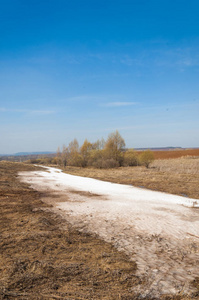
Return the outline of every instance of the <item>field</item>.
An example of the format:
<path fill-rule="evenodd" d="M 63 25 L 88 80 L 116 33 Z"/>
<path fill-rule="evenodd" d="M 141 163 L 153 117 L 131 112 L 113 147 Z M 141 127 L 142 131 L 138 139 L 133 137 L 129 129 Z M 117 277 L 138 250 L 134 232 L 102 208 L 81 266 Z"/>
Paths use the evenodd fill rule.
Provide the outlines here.
<path fill-rule="evenodd" d="M 18 181 L 17 172 L 38 169 L 37 167 L 20 163 L 0 162 L 0 230 L 1 234 L 0 249 L 0 299 L 129 299 L 144 299 L 139 295 L 135 295 L 133 290 L 138 284 L 142 284 L 141 280 L 136 274 L 136 262 L 130 261 L 128 256 L 118 251 L 110 244 L 90 235 L 79 232 L 70 226 L 65 220 L 51 212 L 51 207 L 40 200 L 50 195 L 36 192 L 27 185 Z M 121 168 L 109 170 L 84 169 L 67 167 L 65 171 L 76 175 L 87 176 L 109 181 L 134 185 L 177 194 L 199 199 L 198 185 L 199 181 L 199 158 L 180 158 L 167 160 L 156 160 L 149 170 L 143 167 Z M 181 295 L 163 297 L 160 299 L 198 299 L 199 291 L 199 279 L 197 278 L 192 283 L 198 291 L 189 298 Z"/>
<path fill-rule="evenodd" d="M 177 150 L 163 151 L 153 151 L 155 159 L 164 159 L 177 158 L 191 156 L 199 156 L 199 148 L 195 149 L 187 149 L 181 150 L 175 149 Z"/>

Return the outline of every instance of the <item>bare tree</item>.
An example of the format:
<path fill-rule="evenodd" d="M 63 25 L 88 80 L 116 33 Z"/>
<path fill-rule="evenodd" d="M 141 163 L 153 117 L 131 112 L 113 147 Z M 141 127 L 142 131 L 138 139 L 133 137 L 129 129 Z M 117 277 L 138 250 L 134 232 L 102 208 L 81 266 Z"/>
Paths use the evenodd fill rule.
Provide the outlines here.
<path fill-rule="evenodd" d="M 125 147 L 125 142 L 124 140 L 118 131 L 117 129 L 116 131 L 112 133 L 109 135 L 107 140 L 105 144 L 104 151 L 105 149 L 105 154 L 107 157 L 107 158 L 116 160 L 121 165 L 123 157 L 122 153 L 122 149 L 123 151 Z"/>
<path fill-rule="evenodd" d="M 79 152 L 80 152 L 79 145 L 79 144 L 77 140 L 78 139 L 74 139 L 71 143 L 70 141 L 67 151 L 68 151 L 68 159 L 67 164 L 73 166 L 77 166 L 81 167 L 83 165 L 83 161 L 82 157 Z"/>
<path fill-rule="evenodd" d="M 80 152 L 82 156 L 83 162 L 83 167 L 86 167 L 88 164 L 89 159 L 92 148 L 92 144 L 89 142 L 88 141 L 86 138 L 83 144 L 80 149 Z"/>
<path fill-rule="evenodd" d="M 68 149 L 64 144 L 63 147 L 61 157 L 62 165 L 65 167 L 67 165 L 68 155 Z"/>

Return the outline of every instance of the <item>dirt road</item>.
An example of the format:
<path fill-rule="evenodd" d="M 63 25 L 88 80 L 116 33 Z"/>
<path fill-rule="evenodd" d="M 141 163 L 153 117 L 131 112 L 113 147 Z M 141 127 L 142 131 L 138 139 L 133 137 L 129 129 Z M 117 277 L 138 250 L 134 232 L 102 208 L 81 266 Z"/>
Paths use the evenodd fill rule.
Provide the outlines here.
<path fill-rule="evenodd" d="M 199 262 L 199 201 L 195 199 L 191 199 L 142 189 L 129 186 L 114 184 L 93 179 L 74 176 L 62 173 L 57 169 L 47 168 L 46 171 L 22 172 L 20 175 L 21 179 L 39 191 L 48 192 L 48 196 L 43 200 L 53 204 L 55 211 L 59 213 L 80 230 L 96 234 L 101 238 L 113 244 L 118 249 L 123 251 L 132 257 L 137 262 L 138 268 L 137 274 L 147 279 L 146 286 L 136 286 L 137 292 L 142 289 L 142 296 L 152 295 L 157 297 L 163 294 L 189 293 L 193 291 L 192 281 L 199 276 L 198 268 Z"/>

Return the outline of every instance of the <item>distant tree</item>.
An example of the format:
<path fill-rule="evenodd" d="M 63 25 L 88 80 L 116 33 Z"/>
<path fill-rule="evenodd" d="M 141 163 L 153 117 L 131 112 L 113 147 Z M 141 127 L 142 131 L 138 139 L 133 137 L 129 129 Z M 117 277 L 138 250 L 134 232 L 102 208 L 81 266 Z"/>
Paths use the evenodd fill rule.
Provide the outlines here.
<path fill-rule="evenodd" d="M 61 155 L 61 161 L 63 166 L 65 167 L 67 165 L 68 155 L 68 149 L 64 144 L 63 147 Z"/>
<path fill-rule="evenodd" d="M 104 149 L 105 143 L 105 141 L 102 137 L 100 141 L 99 139 L 94 143 L 92 144 L 92 148 L 96 150 L 100 150 Z"/>
<path fill-rule="evenodd" d="M 69 143 L 67 150 L 67 155 L 68 157 L 67 164 L 73 166 L 77 166 L 81 167 L 83 164 L 83 159 L 79 152 L 79 144 L 77 140 L 78 139 L 74 139 L 73 141 Z"/>
<path fill-rule="evenodd" d="M 154 155 L 152 151 L 150 150 L 145 150 L 147 151 L 143 151 L 140 155 L 139 157 L 141 164 L 142 164 L 146 166 L 146 168 L 148 168 L 150 164 L 154 161 Z"/>
<path fill-rule="evenodd" d="M 72 153 L 79 152 L 79 144 L 77 140 L 78 139 L 75 139 L 69 143 L 68 148 L 69 153 Z"/>
<path fill-rule="evenodd" d="M 62 154 L 59 147 L 57 149 L 56 158 L 55 162 L 59 165 L 61 165 L 62 159 L 61 158 Z"/>
<path fill-rule="evenodd" d="M 82 156 L 83 167 L 86 167 L 88 164 L 89 159 L 92 148 L 92 144 L 89 142 L 88 141 L 86 138 L 83 144 L 80 149 L 80 152 Z"/>
<path fill-rule="evenodd" d="M 125 141 L 117 130 L 109 135 L 106 143 L 103 138 L 101 140 L 97 140 L 95 143 L 91 143 L 86 139 L 81 147 L 79 147 L 78 141 L 75 139 L 69 143 L 67 148 L 64 144 L 62 153 L 58 147 L 56 161 L 64 166 L 68 165 L 73 166 L 85 167 L 88 166 L 94 166 L 98 168 L 111 168 L 121 166 L 123 161 L 124 155 L 123 151 L 125 146 Z"/>
<path fill-rule="evenodd" d="M 124 150 L 125 146 L 125 142 L 124 140 L 118 131 L 117 130 L 109 135 L 104 147 L 105 155 L 107 159 L 113 159 L 119 163 L 120 165 L 122 164 L 123 156 L 122 151 Z"/>
<path fill-rule="evenodd" d="M 58 146 L 57 150 L 56 154 L 57 152 L 57 157 L 60 157 L 61 155 L 60 146 L 59 148 Z"/>

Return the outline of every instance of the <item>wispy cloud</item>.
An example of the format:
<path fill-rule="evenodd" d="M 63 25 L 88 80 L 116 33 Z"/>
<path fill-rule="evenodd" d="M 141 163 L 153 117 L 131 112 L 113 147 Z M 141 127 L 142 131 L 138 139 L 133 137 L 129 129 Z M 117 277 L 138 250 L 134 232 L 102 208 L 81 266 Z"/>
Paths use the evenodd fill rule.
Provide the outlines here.
<path fill-rule="evenodd" d="M 125 55 L 121 57 L 120 62 L 122 64 L 129 66 L 134 66 L 132 65 L 136 66 L 134 65 L 138 66 L 142 66 L 144 62 L 143 61 L 143 57 L 142 59 L 141 54 L 139 57 L 133 56 L 132 57 L 129 55 Z"/>
<path fill-rule="evenodd" d="M 132 106 L 138 104 L 135 102 L 111 102 L 107 103 L 101 104 L 101 106 L 110 107 L 119 107 Z"/>
<path fill-rule="evenodd" d="M 138 104 L 136 103 L 138 102 L 126 101 L 130 97 L 128 97 L 124 95 L 79 95 L 81 96 L 76 96 L 69 98 L 65 99 L 68 101 L 86 102 L 91 102 L 91 100 L 94 104 L 94 101 L 97 105 L 105 107 L 113 107 L 130 106 Z"/>
<path fill-rule="evenodd" d="M 28 112 L 31 112 L 29 113 L 40 115 L 47 115 L 57 113 L 55 111 L 51 110 L 33 110 Z"/>
<path fill-rule="evenodd" d="M 0 108 L 0 112 L 6 112 L 4 113 L 8 112 L 7 113 L 11 112 L 14 113 L 12 112 L 17 113 L 25 113 L 39 115 L 44 115 L 53 114 L 56 112 L 52 110 L 39 110 L 23 109 L 9 109 L 1 107 Z"/>

